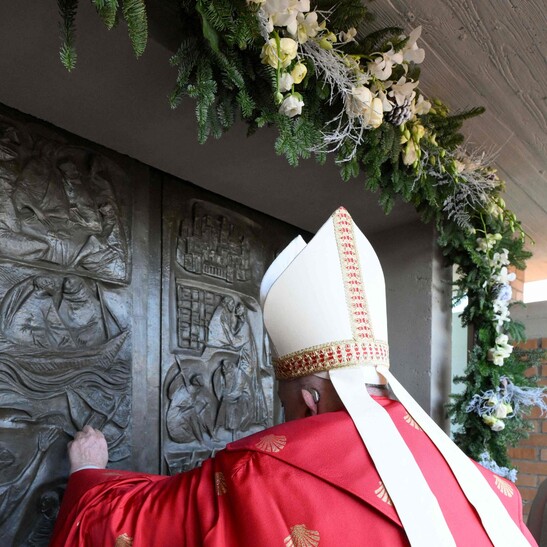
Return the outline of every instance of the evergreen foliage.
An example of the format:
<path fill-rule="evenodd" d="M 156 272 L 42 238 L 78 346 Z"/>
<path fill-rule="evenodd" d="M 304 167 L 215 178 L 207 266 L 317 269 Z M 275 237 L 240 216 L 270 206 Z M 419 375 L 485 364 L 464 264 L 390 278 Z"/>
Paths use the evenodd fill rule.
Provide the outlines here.
<path fill-rule="evenodd" d="M 61 62 L 69 72 L 75 68 L 77 56 L 74 44 L 75 38 L 75 21 L 78 5 L 78 0 L 58 0 L 58 6 L 61 17 L 60 30 L 62 43 L 60 51 Z"/>
<path fill-rule="evenodd" d="M 79 0 L 57 0 L 61 18 L 60 28 L 61 32 L 61 42 L 60 55 L 61 61 L 67 70 L 72 71 L 76 65 L 77 55 L 75 47 L 75 21 Z M 146 47 L 148 36 L 148 19 L 146 11 L 145 0 L 122 0 L 122 13 L 128 27 L 128 32 L 135 55 L 140 58 Z M 109 30 L 117 24 L 119 16 L 119 0 L 91 0 L 100 18 Z"/>

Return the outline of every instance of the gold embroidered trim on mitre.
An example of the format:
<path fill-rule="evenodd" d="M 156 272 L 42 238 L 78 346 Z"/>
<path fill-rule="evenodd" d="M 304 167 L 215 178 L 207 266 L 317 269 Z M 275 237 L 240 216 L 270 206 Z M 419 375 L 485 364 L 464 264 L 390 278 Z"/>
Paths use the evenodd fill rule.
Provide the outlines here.
<path fill-rule="evenodd" d="M 269 434 L 260 438 L 260 439 L 255 446 L 261 450 L 274 453 L 279 452 L 286 446 L 287 440 L 284 435 L 279 435 Z"/>
<path fill-rule="evenodd" d="M 344 208 L 339 208 L 333 215 L 334 228 L 341 268 L 346 300 L 353 339 L 357 341 L 374 341 L 374 334 L 370 319 L 367 301 L 355 237 L 352 218 Z"/>
<path fill-rule="evenodd" d="M 228 490 L 226 480 L 224 474 L 221 472 L 215 472 L 214 476 L 215 482 L 215 490 L 217 495 L 220 496 L 226 494 Z"/>
<path fill-rule="evenodd" d="M 379 486 L 374 492 L 379 499 L 387 504 L 393 507 L 393 503 L 382 481 L 379 481 Z"/>
<path fill-rule="evenodd" d="M 319 531 L 307 529 L 304 523 L 290 527 L 291 533 L 284 540 L 286 547 L 318 547 L 320 540 L 320 536 Z"/>
<path fill-rule="evenodd" d="M 133 538 L 128 535 L 128 534 L 125 533 L 117 537 L 114 547 L 132 547 L 133 543 Z"/>
<path fill-rule="evenodd" d="M 356 342 L 352 340 L 345 340 L 310 347 L 272 360 L 277 380 L 284 380 L 296 378 L 324 371 L 358 365 L 371 366 L 383 365 L 389 368 L 389 347 L 387 343 L 381 342 Z"/>
<path fill-rule="evenodd" d="M 504 480 L 499 477 L 500 476 L 495 476 L 495 482 L 496 486 L 505 496 L 509 497 L 513 497 L 514 493 L 513 487 L 508 483 Z"/>

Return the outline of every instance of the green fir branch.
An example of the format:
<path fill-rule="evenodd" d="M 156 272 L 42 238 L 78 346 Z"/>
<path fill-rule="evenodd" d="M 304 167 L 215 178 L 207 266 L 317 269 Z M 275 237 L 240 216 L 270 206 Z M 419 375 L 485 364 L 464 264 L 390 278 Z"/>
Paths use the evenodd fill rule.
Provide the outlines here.
<path fill-rule="evenodd" d="M 128 31 L 132 46 L 136 56 L 139 57 L 143 54 L 147 44 L 148 36 L 148 21 L 146 12 L 146 8 L 144 0 L 123 0 L 122 10 L 124 18 L 128 26 Z"/>
<path fill-rule="evenodd" d="M 78 5 L 78 0 L 58 0 L 58 7 L 62 21 L 59 23 L 62 44 L 60 50 L 60 58 L 62 63 L 68 71 L 72 71 L 76 67 L 77 55 L 75 48 L 75 21 Z"/>
<path fill-rule="evenodd" d="M 116 25 L 118 18 L 118 9 L 119 7 L 118 0 L 92 0 L 99 15 L 109 31 Z"/>

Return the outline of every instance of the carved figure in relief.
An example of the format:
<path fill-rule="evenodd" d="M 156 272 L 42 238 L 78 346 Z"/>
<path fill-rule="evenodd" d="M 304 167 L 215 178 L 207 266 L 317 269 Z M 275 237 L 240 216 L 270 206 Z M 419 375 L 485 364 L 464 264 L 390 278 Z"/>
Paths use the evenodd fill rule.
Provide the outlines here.
<path fill-rule="evenodd" d="M 52 274 L 30 277 L 20 282 L 7 291 L 0 306 L 0 331 L 10 341 L 19 344 L 31 345 L 42 348 L 75 348 L 87 346 L 96 346 L 104 343 L 109 339 L 105 318 L 106 311 L 100 299 L 96 284 L 75 276 L 60 277 Z"/>
<path fill-rule="evenodd" d="M 213 434 L 212 420 L 209 399 L 204 391 L 204 380 L 203 375 L 195 373 L 191 375 L 187 381 L 182 373 L 176 376 L 169 387 L 169 391 L 173 391 L 170 397 L 169 407 L 167 413 L 167 428 L 170 436 L 176 443 L 186 443 L 198 440 L 203 443 L 205 434 L 212 438 Z"/>
<path fill-rule="evenodd" d="M 211 317 L 208 332 L 208 344 L 214 347 L 218 346 L 232 348 L 239 353 L 238 369 L 249 385 L 249 391 L 254 394 L 250 399 L 250 405 L 244 407 L 249 416 L 249 423 L 265 424 L 267 420 L 267 406 L 260 376 L 259 358 L 254 337 L 248 317 L 247 306 L 251 309 L 250 303 L 246 305 L 241 301 L 236 302 L 232 296 L 225 296 Z"/>
<path fill-rule="evenodd" d="M 0 329 L 7 339 L 20 344 L 28 344 L 43 348 L 54 348 L 73 347 L 73 342 L 69 331 L 58 314 L 58 304 L 61 286 L 61 279 L 56 276 L 36 276 L 27 278 L 10 289 L 6 294 L 0 307 Z"/>
<path fill-rule="evenodd" d="M 102 158 L 84 149 L 66 146 L 60 143 L 40 138 L 33 140 L 29 135 L 23 142 L 19 137 L 20 129 L 0 122 L 0 255 L 26 261 L 43 261 L 75 269 L 81 268 L 105 278 L 115 280 L 125 280 L 127 275 L 128 250 L 127 243 L 109 173 Z"/>
<path fill-rule="evenodd" d="M 62 296 L 59 307 L 59 314 L 64 323 L 70 331 L 72 339 L 77 347 L 98 345 L 106 342 L 108 338 L 103 317 L 103 311 L 101 302 L 98 297 L 97 292 L 92 290 L 86 281 L 80 277 L 68 275 L 63 279 Z"/>
<path fill-rule="evenodd" d="M 38 435 L 38 441 L 36 449 L 26 465 L 17 476 L 6 482 L 0 484 L 0 525 L 14 512 L 23 501 L 41 465 L 46 452 L 59 436 L 60 431 L 56 428 L 51 428 L 45 431 L 41 431 Z"/>
<path fill-rule="evenodd" d="M 16 538 L 18 547 L 42 547 L 48 544 L 61 503 L 59 493 L 54 490 L 48 490 L 40 495 L 36 510 L 37 513 L 33 520 L 33 523 L 25 522 L 21 525 Z"/>
<path fill-rule="evenodd" d="M 231 432 L 242 431 L 247 430 L 252 421 L 253 416 L 251 411 L 253 395 L 251 389 L 251 385 L 250 378 L 242 367 L 235 361 L 228 359 L 224 359 L 213 375 L 213 385 L 216 396 L 220 403 L 218 409 L 217 416 L 215 422 L 215 431 L 221 428 Z"/>
<path fill-rule="evenodd" d="M 101 274 L 107 275 L 115 272 L 120 277 L 125 276 L 127 255 L 127 250 L 124 243 L 124 237 L 119 224 L 117 209 L 112 203 L 107 202 L 99 205 L 99 213 L 102 227 L 100 232 L 95 235 L 91 235 L 80 250 L 73 263 L 74 266 L 81 265 L 84 269 Z"/>

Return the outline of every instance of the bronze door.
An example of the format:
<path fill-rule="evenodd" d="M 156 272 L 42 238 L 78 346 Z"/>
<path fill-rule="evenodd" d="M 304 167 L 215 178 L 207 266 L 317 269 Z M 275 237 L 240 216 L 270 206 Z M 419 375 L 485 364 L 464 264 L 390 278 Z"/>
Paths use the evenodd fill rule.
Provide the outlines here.
<path fill-rule="evenodd" d="M 88 424 L 103 430 L 109 443 L 111 467 L 170 474 L 192 468 L 231 441 L 272 424 L 278 418 L 268 343 L 263 330 L 259 299 L 259 280 L 277 252 L 298 233 L 295 228 L 207 191 L 155 171 L 142 164 L 4 108 L 0 113 L 0 545 L 47 545 L 67 478 L 66 444 L 75 431 Z"/>

